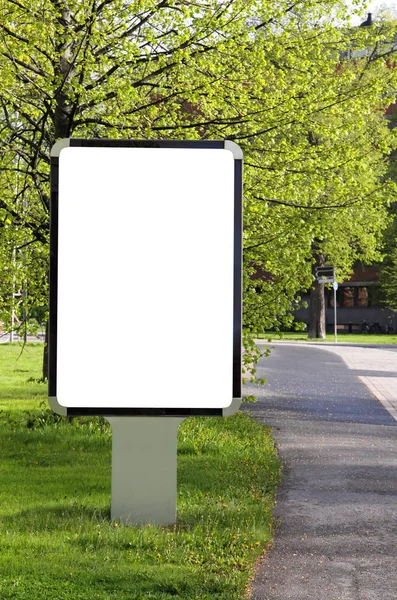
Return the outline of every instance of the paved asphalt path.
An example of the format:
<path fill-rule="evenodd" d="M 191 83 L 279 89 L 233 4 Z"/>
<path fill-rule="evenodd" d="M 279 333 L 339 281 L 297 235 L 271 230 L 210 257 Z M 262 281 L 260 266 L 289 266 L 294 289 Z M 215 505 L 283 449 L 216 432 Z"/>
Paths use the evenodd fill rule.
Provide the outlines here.
<path fill-rule="evenodd" d="M 259 395 L 259 402 L 243 408 L 265 424 L 271 426 L 284 466 L 284 480 L 278 494 L 275 516 L 279 524 L 273 545 L 259 564 L 252 588 L 252 600 L 397 600 L 397 423 L 356 376 L 348 368 L 340 357 L 323 349 L 283 345 L 274 347 L 270 358 L 261 360 L 258 375 L 269 379 L 265 387 L 246 386 L 245 393 Z"/>

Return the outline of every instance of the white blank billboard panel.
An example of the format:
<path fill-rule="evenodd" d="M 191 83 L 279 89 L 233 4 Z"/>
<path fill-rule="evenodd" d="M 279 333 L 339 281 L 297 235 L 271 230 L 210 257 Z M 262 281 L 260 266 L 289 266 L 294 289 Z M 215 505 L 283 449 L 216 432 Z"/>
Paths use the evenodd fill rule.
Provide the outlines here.
<path fill-rule="evenodd" d="M 65 147 L 59 155 L 58 220 L 58 283 L 56 392 L 58 404 L 65 407 L 148 407 L 221 408 L 229 406 L 232 400 L 233 336 L 234 155 L 227 149 L 103 147 Z"/>

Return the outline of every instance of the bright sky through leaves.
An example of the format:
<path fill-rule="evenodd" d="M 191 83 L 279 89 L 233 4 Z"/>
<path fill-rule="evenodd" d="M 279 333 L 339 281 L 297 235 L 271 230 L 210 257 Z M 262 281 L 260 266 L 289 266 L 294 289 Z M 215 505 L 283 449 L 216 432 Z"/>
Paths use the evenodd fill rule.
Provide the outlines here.
<path fill-rule="evenodd" d="M 397 0 L 386 0 L 388 1 L 380 0 L 372 0 L 367 3 L 366 7 L 362 10 L 362 14 L 359 16 L 354 16 L 352 19 L 352 25 L 358 25 L 364 21 L 365 21 L 368 12 L 371 12 L 375 17 L 380 8 L 384 8 L 397 13 Z M 347 2 L 354 7 L 353 2 L 349 1 Z"/>

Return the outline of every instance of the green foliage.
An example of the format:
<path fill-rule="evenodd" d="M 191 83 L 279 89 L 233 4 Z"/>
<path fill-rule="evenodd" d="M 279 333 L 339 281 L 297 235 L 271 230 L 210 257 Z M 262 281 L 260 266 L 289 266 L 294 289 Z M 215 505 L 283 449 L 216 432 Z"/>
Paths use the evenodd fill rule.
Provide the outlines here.
<path fill-rule="evenodd" d="M 346 277 L 356 260 L 373 261 L 379 257 L 378 246 L 386 218 L 386 208 L 396 197 L 395 186 L 386 172 L 388 156 L 396 145 L 396 135 L 388 129 L 382 115 L 395 94 L 397 72 L 393 65 L 395 22 L 382 20 L 368 28 L 347 28 L 346 11 L 338 0 L 321 3 L 253 0 L 209 1 L 204 4 L 169 0 L 155 4 L 150 0 L 88 2 L 73 0 L 16 2 L 3 0 L 0 5 L 0 77 L 2 82 L 0 121 L 0 224 L 0 276 L 3 292 L 0 310 L 5 323 L 10 321 L 12 309 L 10 290 L 22 290 L 19 309 L 23 321 L 35 307 L 47 305 L 49 175 L 49 152 L 53 142 L 62 137 L 179 138 L 199 139 L 230 138 L 242 146 L 245 156 L 244 243 L 244 320 L 247 363 L 255 364 L 255 351 L 248 341 L 252 333 L 271 328 L 284 328 L 292 325 L 291 309 L 299 302 L 298 294 L 312 285 L 313 247 L 337 267 L 337 277 Z"/>
<path fill-rule="evenodd" d="M 381 45 L 395 33 L 395 24 L 383 25 L 365 31 L 350 32 L 326 26 L 314 35 L 309 26 L 287 36 L 279 35 L 278 58 L 266 66 L 266 93 L 259 97 L 265 113 L 253 136 L 249 131 L 245 137 L 239 136 L 248 146 L 246 153 L 247 182 L 246 201 L 245 259 L 247 264 L 245 286 L 246 324 L 254 331 L 289 328 L 292 320 L 290 313 L 299 292 L 311 287 L 314 253 L 323 255 L 325 263 L 336 265 L 336 276 L 340 280 L 349 274 L 355 261 L 371 262 L 380 257 L 379 248 L 383 229 L 387 223 L 387 207 L 396 197 L 395 184 L 386 173 L 389 156 L 397 140 L 382 117 L 385 107 L 394 99 L 396 86 L 395 74 L 385 62 Z M 338 50 L 349 50 L 349 46 L 366 53 L 355 60 L 341 60 Z M 277 103 L 268 77 L 272 73 L 271 81 L 278 82 L 279 99 Z M 262 273 L 268 275 L 264 283 L 251 278 Z"/>
<path fill-rule="evenodd" d="M 47 400 L 43 400 L 39 405 L 17 413 L 11 412 L 0 414 L 0 419 L 3 418 L 11 429 L 15 431 L 25 428 L 35 430 L 49 428 L 53 429 L 62 428 L 68 425 L 75 428 L 83 428 L 88 434 L 95 435 L 110 435 L 111 427 L 104 417 L 66 417 L 56 414 L 49 406 Z"/>
<path fill-rule="evenodd" d="M 387 220 L 387 225 L 383 232 L 383 252 L 384 256 L 380 268 L 380 296 L 384 305 L 389 308 L 396 310 L 397 304 L 397 288 L 396 284 L 397 252 L 396 240 L 397 232 L 397 202 L 393 202 L 388 209 Z M 397 183 L 397 151 L 395 148 L 391 153 L 389 158 L 387 176 Z M 396 133 L 397 119 L 397 115 L 396 104 L 394 108 L 388 116 L 388 127 Z"/>
<path fill-rule="evenodd" d="M 397 312 L 397 247 L 394 241 L 393 247 L 390 248 L 384 264 L 381 270 L 380 279 L 382 294 L 382 299 L 385 306 Z"/>

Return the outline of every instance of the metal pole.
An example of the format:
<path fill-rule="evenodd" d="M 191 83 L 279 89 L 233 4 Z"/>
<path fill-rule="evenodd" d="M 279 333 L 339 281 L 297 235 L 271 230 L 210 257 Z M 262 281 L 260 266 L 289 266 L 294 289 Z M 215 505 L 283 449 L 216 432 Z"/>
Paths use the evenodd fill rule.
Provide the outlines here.
<path fill-rule="evenodd" d="M 334 342 L 337 343 L 337 308 L 336 291 L 336 287 L 334 284 L 333 288 L 334 294 Z"/>

